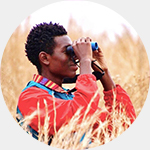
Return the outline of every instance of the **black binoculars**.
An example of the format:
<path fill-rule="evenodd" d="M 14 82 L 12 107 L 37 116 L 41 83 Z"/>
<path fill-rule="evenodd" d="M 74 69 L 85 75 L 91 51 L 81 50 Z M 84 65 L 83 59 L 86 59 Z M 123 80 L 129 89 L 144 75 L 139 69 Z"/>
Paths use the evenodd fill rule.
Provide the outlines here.
<path fill-rule="evenodd" d="M 71 55 L 74 55 L 74 51 L 72 46 L 68 46 L 66 50 L 67 53 Z M 93 52 L 94 51 L 98 49 L 98 45 L 97 42 L 91 42 L 91 47 Z"/>

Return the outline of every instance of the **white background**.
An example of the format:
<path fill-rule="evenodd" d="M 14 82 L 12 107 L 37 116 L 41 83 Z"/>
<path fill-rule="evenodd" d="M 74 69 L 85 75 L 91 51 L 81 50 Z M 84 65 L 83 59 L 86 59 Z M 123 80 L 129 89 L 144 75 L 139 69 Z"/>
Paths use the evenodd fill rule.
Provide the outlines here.
<path fill-rule="evenodd" d="M 41 8 L 57 1 L 49 0 L 35 1 L 37 0 L 27 0 L 23 1 L 15 0 L 11 1 L 11 0 L 0 1 L 0 60 L 4 49 L 11 35 L 19 24 L 29 15 Z M 141 39 L 147 51 L 148 56 L 150 61 L 150 46 L 149 42 L 150 36 L 150 23 L 149 19 L 150 17 L 149 0 L 126 0 L 122 1 L 116 0 L 99 0 L 97 3 L 105 6 L 115 11 L 119 14 L 130 23 L 132 27 L 136 30 Z M 138 150 L 142 150 L 140 149 L 149 150 L 150 148 L 150 117 L 149 118 L 150 112 L 150 93 L 149 91 L 147 99 L 143 108 L 139 116 L 130 128 L 120 136 L 116 139 L 103 146 L 95 148 L 94 149 L 108 150 L 112 149 L 119 150 L 127 150 L 125 149 L 131 150 L 133 149 Z M 0 149 L 30 150 L 31 149 L 38 150 L 45 149 L 43 150 L 52 149 L 57 149 L 55 148 L 49 147 L 45 145 L 38 142 L 31 137 L 26 134 L 16 123 L 12 117 L 5 104 L 4 99 L 3 101 L 1 90 L 0 92 L 0 97 L 1 95 L 0 104 Z M 96 2 L 95 0 L 91 2 Z"/>

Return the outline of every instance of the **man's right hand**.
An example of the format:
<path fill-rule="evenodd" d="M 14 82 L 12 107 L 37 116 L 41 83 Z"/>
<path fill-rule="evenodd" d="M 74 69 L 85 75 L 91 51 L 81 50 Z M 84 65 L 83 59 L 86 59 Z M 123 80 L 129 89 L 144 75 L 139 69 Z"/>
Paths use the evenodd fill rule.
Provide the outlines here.
<path fill-rule="evenodd" d="M 92 58 L 92 53 L 91 42 L 90 44 L 91 40 L 89 37 L 85 37 L 87 38 L 79 38 L 78 40 L 74 41 L 72 46 L 74 50 L 74 52 L 77 58 L 79 59 L 80 63 L 80 74 L 92 74 L 91 64 Z"/>

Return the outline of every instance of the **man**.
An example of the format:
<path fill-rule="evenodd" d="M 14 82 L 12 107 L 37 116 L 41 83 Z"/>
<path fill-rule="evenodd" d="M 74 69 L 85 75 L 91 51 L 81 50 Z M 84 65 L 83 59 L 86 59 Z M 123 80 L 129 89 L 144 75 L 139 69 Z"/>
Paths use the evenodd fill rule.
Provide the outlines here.
<path fill-rule="evenodd" d="M 101 82 L 104 88 L 104 96 L 105 104 L 109 112 L 111 112 L 114 98 L 113 91 L 115 91 L 116 95 L 116 101 L 118 105 L 122 104 L 125 108 L 126 114 L 130 119 L 132 124 L 136 116 L 134 109 L 129 97 L 125 91 L 118 85 L 115 85 L 111 77 L 107 66 L 105 62 L 103 54 L 100 48 L 92 53 L 90 41 L 92 40 L 88 37 L 84 38 L 80 38 L 72 43 L 72 42 L 63 26 L 55 23 L 50 22 L 49 24 L 47 23 L 40 24 L 34 27 L 30 32 L 27 39 L 26 45 L 26 54 L 31 63 L 36 66 L 38 71 L 38 75 L 34 75 L 33 80 L 29 82 L 25 88 L 20 95 L 17 108 L 17 112 L 20 116 L 17 121 L 19 121 L 32 114 L 38 110 L 39 108 L 39 112 L 35 116 L 30 122 L 28 127 L 29 127 L 33 137 L 37 138 L 39 130 L 39 126 L 43 126 L 46 115 L 45 105 L 45 101 L 46 101 L 48 117 L 49 117 L 49 136 L 54 136 L 56 131 L 58 131 L 61 126 L 69 121 L 78 109 L 82 107 L 81 116 L 81 120 L 92 98 L 95 97 L 94 100 L 91 105 L 88 115 L 92 115 L 95 111 L 99 109 L 98 105 L 100 97 L 99 93 L 95 96 L 96 94 L 98 89 L 96 82 L 96 78 L 100 79 Z M 75 89 L 76 90 L 73 94 L 70 90 L 68 90 L 62 87 L 62 83 L 66 77 L 73 79 L 76 75 L 76 70 L 79 68 L 75 62 L 77 58 L 80 63 L 80 75 L 77 77 Z M 97 72 L 101 72 L 100 66 L 104 70 L 105 74 L 101 76 L 97 77 L 92 74 L 92 69 Z M 70 54 L 68 54 L 66 50 L 68 46 L 72 46 L 74 50 L 75 55 L 74 59 Z M 99 117 L 103 120 L 105 119 L 106 115 L 102 115 Z M 93 61 L 95 58 L 97 62 Z"/>

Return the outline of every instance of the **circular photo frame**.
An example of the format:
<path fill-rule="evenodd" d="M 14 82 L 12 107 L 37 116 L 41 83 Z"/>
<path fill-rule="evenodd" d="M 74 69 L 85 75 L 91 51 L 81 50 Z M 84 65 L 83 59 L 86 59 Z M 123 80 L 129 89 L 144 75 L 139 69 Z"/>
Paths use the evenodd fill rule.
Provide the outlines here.
<path fill-rule="evenodd" d="M 4 99 L 9 111 L 18 124 L 30 135 L 41 142 L 56 148 L 65 149 L 79 149 L 94 148 L 105 144 L 113 140 L 127 130 L 136 119 L 140 113 L 144 105 L 149 89 L 150 74 L 148 57 L 144 46 L 139 36 L 129 23 L 123 18 L 115 12 L 108 8 L 96 3 L 84 1 L 62 1 L 44 7 L 27 17 L 16 29 L 13 33 L 8 42 L 3 53 L 1 64 L 1 88 Z M 92 51 L 91 42 L 96 43 L 99 47 Z M 66 52 L 70 45 L 74 54 Z M 58 12 L 55 11 L 57 7 Z"/>

